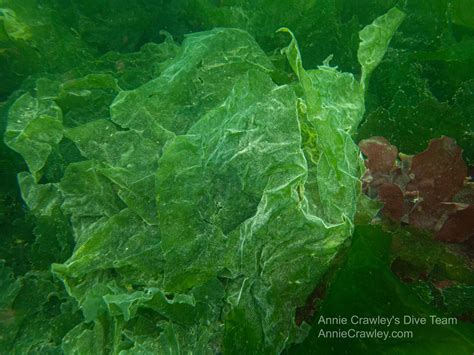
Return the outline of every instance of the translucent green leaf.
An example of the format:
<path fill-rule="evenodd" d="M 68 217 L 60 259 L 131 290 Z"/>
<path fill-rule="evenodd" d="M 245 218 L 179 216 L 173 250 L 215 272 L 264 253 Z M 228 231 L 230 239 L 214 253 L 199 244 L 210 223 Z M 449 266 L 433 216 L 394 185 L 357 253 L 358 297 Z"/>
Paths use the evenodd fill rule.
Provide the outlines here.
<path fill-rule="evenodd" d="M 18 181 L 23 200 L 24 200 L 32 212 L 38 215 L 42 215 L 51 216 L 57 208 L 58 209 L 62 202 L 62 197 L 56 185 L 54 184 L 36 184 L 34 177 L 29 173 L 23 172 L 18 175 Z"/>
<path fill-rule="evenodd" d="M 305 126 L 308 139 L 304 146 L 311 174 L 307 179 L 314 184 L 308 186 L 307 194 L 310 202 L 316 201 L 317 210 L 310 204 L 309 206 L 317 215 L 331 223 L 352 223 L 356 208 L 355 202 L 360 192 L 360 179 L 363 169 L 359 151 L 352 139 L 350 133 L 355 129 L 362 118 L 364 111 L 364 97 L 360 86 L 354 79 L 351 74 L 341 74 L 333 68 L 326 66 L 322 66 L 317 70 L 307 71 L 303 68 L 297 43 L 292 33 L 286 29 L 281 29 L 292 36 L 292 40 L 285 52 L 292 67 L 297 75 L 304 90 L 304 106 L 303 119 L 307 122 Z"/>
<path fill-rule="evenodd" d="M 90 272 L 111 268 L 130 267 L 150 276 L 155 275 L 159 280 L 161 261 L 160 240 L 158 230 L 153 227 L 149 228 L 139 217 L 130 210 L 126 209 L 106 220 L 100 220 L 91 228 L 84 231 L 72 257 L 62 265 L 55 265 L 54 270 L 69 277 L 80 278 Z M 150 278 L 150 282 L 154 281 Z"/>
<path fill-rule="evenodd" d="M 10 108 L 8 114 L 8 122 L 5 134 L 5 142 L 8 146 L 22 155 L 35 179 L 39 179 L 41 170 L 44 166 L 54 146 L 60 142 L 63 136 L 62 117 L 61 109 L 51 100 L 44 100 L 36 98 L 27 93 L 20 97 Z"/>
<path fill-rule="evenodd" d="M 364 87 L 366 87 L 368 83 L 368 78 L 381 61 L 388 47 L 390 41 L 395 32 L 405 18 L 405 14 L 396 8 L 393 8 L 385 14 L 375 19 L 373 23 L 367 26 L 358 33 L 361 41 L 358 52 L 358 60 L 362 67 L 362 73 L 361 82 Z"/>
<path fill-rule="evenodd" d="M 165 295 L 162 291 L 156 288 L 150 288 L 145 291 L 137 291 L 131 294 L 113 295 L 108 295 L 104 296 L 104 300 L 112 316 L 123 315 L 125 322 L 134 317 L 139 307 L 152 309 L 156 311 L 170 319 L 179 323 L 192 324 L 196 315 L 194 309 L 195 301 L 192 296 L 177 294 L 171 299 Z"/>
<path fill-rule="evenodd" d="M 86 76 L 64 82 L 59 86 L 56 101 L 61 108 L 64 114 L 64 123 L 66 127 L 73 127 L 90 122 L 95 119 L 107 118 L 109 115 L 109 107 L 112 102 L 120 90 L 114 77 L 109 74 L 88 74 Z"/>
<path fill-rule="evenodd" d="M 174 133 L 183 134 L 204 114 L 209 110 L 221 104 L 232 88 L 234 81 L 241 75 L 252 69 L 268 72 L 272 69 L 272 64 L 252 38 L 246 32 L 232 29 L 215 29 L 211 31 L 188 35 L 183 43 L 180 53 L 158 78 L 132 91 L 121 92 L 111 106 L 111 112 L 112 120 L 123 127 L 134 129 L 144 133 L 144 135 L 160 142 L 160 137 L 156 135 L 156 131 L 167 130 Z"/>
<path fill-rule="evenodd" d="M 158 217 L 163 240 L 162 247 L 167 258 L 166 277 L 167 286 L 179 290 L 201 283 L 221 269 L 229 266 L 230 260 L 225 255 L 235 251 L 232 246 L 236 244 L 226 236 L 255 213 L 264 189 L 270 187 L 277 189 L 293 183 L 305 175 L 305 163 L 300 150 L 300 136 L 295 107 L 295 97 L 290 87 L 276 87 L 267 75 L 256 71 L 251 71 L 234 85 L 232 93 L 222 106 L 210 112 L 190 129 L 187 135 L 178 137 L 168 144 L 160 161 L 157 177 L 158 203 Z M 176 269 L 177 264 L 187 265 L 187 267 Z"/>
<path fill-rule="evenodd" d="M 21 22 L 18 18 L 13 10 L 6 8 L 0 8 L 0 19 L 3 23 L 3 26 L 7 34 L 11 39 L 16 41 L 19 40 L 28 40 L 31 36 L 31 29 L 26 24 Z"/>
<path fill-rule="evenodd" d="M 105 120 L 99 120 L 67 130 L 65 134 L 75 143 L 84 157 L 95 160 L 101 163 L 98 171 L 119 187 L 117 194 L 127 206 L 135 211 L 150 224 L 157 224 L 154 194 L 155 188 L 155 174 L 157 167 L 157 163 L 162 147 L 155 142 L 144 137 L 136 131 L 118 131 L 112 122 Z"/>
<path fill-rule="evenodd" d="M 106 339 L 104 339 L 104 332 L 101 326 L 95 326 L 92 330 L 90 325 L 85 323 L 81 323 L 67 333 L 62 342 L 62 349 L 65 355 L 98 354 L 103 353 Z"/>
<path fill-rule="evenodd" d="M 100 165 L 92 161 L 85 161 L 68 165 L 63 178 L 59 184 L 60 190 L 64 197 L 64 201 L 62 204 L 62 209 L 66 215 L 70 215 L 72 223 L 78 239 L 82 234 L 82 230 L 87 228 L 100 219 L 110 217 L 120 211 L 124 206 L 118 198 L 110 181 L 99 172 Z"/>

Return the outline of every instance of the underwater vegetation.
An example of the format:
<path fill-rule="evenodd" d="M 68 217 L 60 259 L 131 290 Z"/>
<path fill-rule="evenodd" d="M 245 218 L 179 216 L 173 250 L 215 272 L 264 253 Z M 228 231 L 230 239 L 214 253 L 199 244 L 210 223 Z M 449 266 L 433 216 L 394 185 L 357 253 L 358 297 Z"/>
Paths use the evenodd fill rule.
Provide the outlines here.
<path fill-rule="evenodd" d="M 168 1 L 0 0 L 0 106 L 2 137 L 0 159 L 0 354 L 279 354 L 338 353 L 472 354 L 474 347 L 474 190 L 472 181 L 474 157 L 474 7 L 469 0 L 345 1 L 338 0 L 246 1 L 180 0 Z M 346 336 L 325 336 L 329 330 Z M 324 319 L 340 320 L 340 324 L 328 324 Z"/>

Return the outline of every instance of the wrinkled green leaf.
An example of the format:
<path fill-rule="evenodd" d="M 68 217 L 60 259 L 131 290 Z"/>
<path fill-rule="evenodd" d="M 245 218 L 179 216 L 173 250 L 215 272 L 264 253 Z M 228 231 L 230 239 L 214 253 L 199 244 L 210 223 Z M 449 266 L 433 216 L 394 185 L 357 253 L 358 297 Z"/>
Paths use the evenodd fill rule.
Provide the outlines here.
<path fill-rule="evenodd" d="M 84 157 L 95 160 L 103 164 L 97 170 L 119 187 L 117 193 L 126 205 L 136 212 L 149 223 L 156 224 L 156 210 L 153 191 L 155 191 L 155 174 L 161 146 L 134 131 L 119 131 L 112 122 L 105 120 L 98 120 L 66 131 L 65 135 L 74 142 Z"/>
<path fill-rule="evenodd" d="M 101 218 L 111 217 L 122 209 L 123 205 L 117 196 L 112 185 L 109 180 L 99 172 L 100 166 L 93 161 L 83 161 L 85 162 L 73 163 L 68 166 L 60 183 L 59 188 L 64 197 L 64 201 L 61 207 L 63 211 L 66 215 L 70 215 L 73 226 L 76 231 L 77 238 L 80 238 L 82 230 L 86 228 Z"/>
<path fill-rule="evenodd" d="M 38 99 L 28 94 L 24 94 L 10 107 L 8 123 L 5 135 L 5 142 L 8 146 L 22 155 L 35 179 L 38 180 L 40 176 L 40 172 L 44 165 L 54 146 L 60 142 L 63 136 L 62 117 L 61 109 L 51 100 L 47 100 Z"/>
<path fill-rule="evenodd" d="M 269 60 L 251 37 L 245 31 L 225 29 L 216 29 L 212 31 L 188 35 L 183 44 L 180 53 L 168 67 L 162 72 L 160 76 L 137 89 L 132 91 L 121 92 L 111 107 L 112 120 L 123 127 L 129 128 L 143 132 L 145 136 L 153 139 L 162 145 L 163 141 L 162 135 L 168 131 L 180 134 L 184 134 L 199 118 L 209 110 L 221 104 L 231 90 L 235 80 L 250 69 L 255 69 L 268 72 L 273 68 Z"/>

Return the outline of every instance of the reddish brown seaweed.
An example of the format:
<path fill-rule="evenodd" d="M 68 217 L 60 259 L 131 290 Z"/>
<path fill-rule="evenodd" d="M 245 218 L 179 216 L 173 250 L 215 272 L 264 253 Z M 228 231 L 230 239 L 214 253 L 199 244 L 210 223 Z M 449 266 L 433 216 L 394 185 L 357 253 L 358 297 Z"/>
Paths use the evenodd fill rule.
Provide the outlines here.
<path fill-rule="evenodd" d="M 371 197 L 381 200 L 384 204 L 382 214 L 394 221 L 400 221 L 434 233 L 436 238 L 445 242 L 458 243 L 464 242 L 474 235 L 474 191 L 473 184 L 469 182 L 467 177 L 468 169 L 462 158 L 462 150 L 450 137 L 443 137 L 432 140 L 426 150 L 414 156 L 401 155 L 397 161 L 398 150 L 383 137 L 373 137 L 359 143 L 360 149 L 367 157 L 366 163 L 367 171 L 364 177 L 364 190 Z"/>

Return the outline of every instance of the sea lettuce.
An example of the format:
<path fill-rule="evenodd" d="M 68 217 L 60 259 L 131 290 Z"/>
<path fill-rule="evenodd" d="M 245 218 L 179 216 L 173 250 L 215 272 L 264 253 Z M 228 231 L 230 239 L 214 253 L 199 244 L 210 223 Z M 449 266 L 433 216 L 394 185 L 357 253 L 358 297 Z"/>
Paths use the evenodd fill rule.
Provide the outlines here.
<path fill-rule="evenodd" d="M 285 86 L 274 82 L 275 65 L 246 30 L 220 28 L 188 35 L 180 46 L 164 43 L 169 55 L 164 55 L 154 78 L 138 86 L 120 87 L 121 73 L 93 69 L 71 71 L 72 77 L 54 76 L 39 79 L 10 105 L 4 142 L 23 157 L 29 170 L 18 175 L 22 196 L 34 216 L 63 223 L 69 227 L 75 246 L 70 258 L 53 263 L 51 273 L 65 284 L 58 303 L 80 308 L 81 316 L 70 306 L 67 313 L 76 315 L 58 347 L 66 353 L 182 353 L 277 354 L 307 334 L 309 325 L 295 323 L 295 309 L 302 306 L 352 232 L 357 205 L 361 195 L 362 157 L 352 137 L 364 113 L 364 92 L 369 75 L 387 48 L 390 39 L 404 15 L 395 8 L 362 31 L 360 53 L 363 76 L 360 80 L 329 65 L 329 60 L 315 70 L 305 70 L 294 35 L 284 52 L 298 79 Z M 14 305 L 19 286 L 9 281 L 6 309 Z M 24 352 L 23 343 L 10 346 Z"/>
<path fill-rule="evenodd" d="M 5 136 L 5 143 L 10 147 L 22 155 L 31 173 L 36 176 L 44 166 L 52 150 L 52 147 L 58 144 L 61 140 L 63 135 L 62 118 L 62 112 L 58 105 L 51 99 L 46 99 L 42 100 L 34 97 L 27 92 L 13 104 L 9 111 L 8 127 Z"/>

